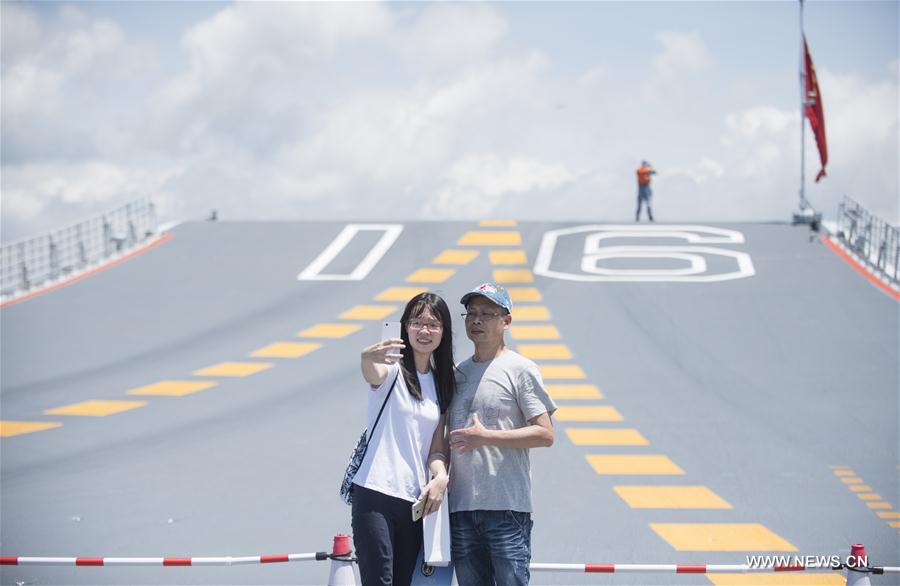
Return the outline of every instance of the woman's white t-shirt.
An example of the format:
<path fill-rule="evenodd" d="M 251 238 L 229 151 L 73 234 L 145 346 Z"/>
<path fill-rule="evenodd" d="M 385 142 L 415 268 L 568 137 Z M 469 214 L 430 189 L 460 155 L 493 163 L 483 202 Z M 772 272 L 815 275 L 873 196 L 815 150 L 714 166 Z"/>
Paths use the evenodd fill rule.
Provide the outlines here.
<path fill-rule="evenodd" d="M 433 434 L 439 421 L 440 413 L 432 371 L 426 374 L 417 373 L 424 401 L 419 401 L 410 394 L 402 374 L 398 375 L 399 363 L 390 366 L 387 378 L 380 387 L 369 392 L 368 405 L 367 428 L 370 432 L 392 382 L 396 376 L 396 384 L 389 398 L 376 428 L 370 439 L 367 453 L 354 479 L 354 484 L 411 502 L 417 501 L 422 488 L 428 483 L 427 461 Z"/>

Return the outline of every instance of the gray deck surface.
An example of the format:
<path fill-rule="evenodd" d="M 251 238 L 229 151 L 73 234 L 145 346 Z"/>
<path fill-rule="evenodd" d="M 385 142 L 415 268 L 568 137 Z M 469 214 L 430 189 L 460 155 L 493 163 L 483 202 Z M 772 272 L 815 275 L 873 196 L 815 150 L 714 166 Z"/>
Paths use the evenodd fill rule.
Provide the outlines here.
<path fill-rule="evenodd" d="M 60 289 L 2 309 L 2 420 L 63 422 L 60 428 L 1 439 L 2 555 L 96 557 L 265 555 L 328 550 L 333 534 L 349 532 L 349 511 L 336 496 L 346 459 L 363 423 L 365 389 L 358 371 L 359 350 L 380 337 L 379 321 L 356 321 L 365 327 L 302 358 L 251 359 L 250 352 L 277 341 L 298 341 L 297 332 L 319 323 L 340 322 L 339 314 L 393 286 L 413 286 L 404 279 L 446 249 L 473 248 L 481 254 L 445 282 L 426 286 L 445 296 L 453 311 L 457 361 L 472 353 L 458 314 L 460 294 L 492 276 L 488 250 L 522 249 L 533 264 L 544 233 L 575 224 L 525 223 L 506 229 L 477 228 L 477 222 L 405 223 L 401 236 L 365 279 L 358 281 L 299 281 L 295 278 L 339 233 L 345 223 L 236 223 L 179 224 L 171 240 L 126 262 Z M 900 566 L 899 534 L 842 483 L 831 466 L 848 466 L 897 510 L 900 506 L 899 304 L 866 281 L 802 228 L 779 224 L 716 225 L 743 233 L 746 243 L 713 245 L 750 254 L 756 272 L 752 277 L 712 283 L 650 282 L 579 282 L 539 276 L 528 286 L 538 289 L 562 340 L 588 379 L 606 395 L 602 401 L 559 400 L 559 405 L 613 405 L 624 421 L 605 424 L 557 422 L 555 447 L 532 451 L 535 505 L 532 561 L 582 563 L 744 563 L 746 552 L 677 551 L 650 528 L 649 523 L 759 523 L 796 546 L 800 555 L 847 555 L 850 543 L 865 543 L 872 564 Z M 2 584 L 319 584 L 328 577 L 328 561 L 224 568 L 92 568 L 2 567 Z M 612 488 L 624 484 L 705 485 L 733 506 L 722 510 L 632 509 Z M 586 454 L 663 454 L 685 470 L 682 476 L 598 476 L 584 458 Z M 705 576 L 534 574 L 535 584 L 706 584 Z M 565 435 L 566 427 L 636 427 L 649 441 L 649 446 L 577 446 Z M 47 416 L 45 410 L 89 400 L 145 400 L 147 406 L 104 417 Z M 170 379 L 219 381 L 214 388 L 181 397 L 134 397 L 127 390 Z M 245 378 L 195 377 L 193 371 L 224 361 L 270 362 L 275 367 Z M 461 234 L 476 229 L 520 231 L 522 247 L 456 245 Z M 581 244 L 560 243 L 554 263 L 577 273 Z M 365 253 L 356 242 L 328 269 L 348 271 Z M 728 262 L 711 259 L 710 271 Z"/>

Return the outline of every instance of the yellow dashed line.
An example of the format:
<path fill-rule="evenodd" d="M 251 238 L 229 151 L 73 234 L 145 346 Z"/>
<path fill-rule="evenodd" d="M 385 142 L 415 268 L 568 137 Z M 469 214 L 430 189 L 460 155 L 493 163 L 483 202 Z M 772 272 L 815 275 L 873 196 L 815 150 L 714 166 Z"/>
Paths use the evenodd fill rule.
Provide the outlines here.
<path fill-rule="evenodd" d="M 550 319 L 550 315 L 546 307 L 542 306 L 520 306 L 514 305 L 512 313 L 512 317 L 513 321 L 547 321 Z"/>
<path fill-rule="evenodd" d="M 272 368 L 273 364 L 254 362 L 250 363 L 244 362 L 223 362 L 195 371 L 193 374 L 197 376 L 213 376 L 236 377 L 242 377 L 249 376 L 268 369 Z"/>
<path fill-rule="evenodd" d="M 662 538 L 678 551 L 798 551 L 795 546 L 762 525 L 756 523 L 740 524 L 668 523 L 651 523 L 650 527 Z"/>
<path fill-rule="evenodd" d="M 432 264 L 445 265 L 467 265 L 479 255 L 479 251 L 475 250 L 463 250 L 449 249 L 444 251 L 432 260 Z"/>
<path fill-rule="evenodd" d="M 613 406 L 559 406 L 553 416 L 557 421 L 598 422 L 616 422 L 624 420 L 622 416 Z"/>
<path fill-rule="evenodd" d="M 585 457 L 597 474 L 606 475 L 683 475 L 684 471 L 673 462 L 666 455 L 604 455 L 592 454 Z"/>
<path fill-rule="evenodd" d="M 513 302 L 540 302 L 542 298 L 540 291 L 535 288 L 523 288 L 509 287 L 507 290 Z"/>
<path fill-rule="evenodd" d="M 881 496 L 875 493 L 871 492 L 864 492 L 856 494 L 857 498 L 861 500 L 882 500 Z"/>
<path fill-rule="evenodd" d="M 4 420 L 0 422 L 0 437 L 10 437 L 32 433 L 46 430 L 61 427 L 63 423 L 55 422 L 41 422 Z"/>
<path fill-rule="evenodd" d="M 219 383 L 212 381 L 193 381 L 165 380 L 150 385 L 130 390 L 126 394 L 133 395 L 176 396 L 180 397 L 210 388 L 215 386 Z"/>
<path fill-rule="evenodd" d="M 512 339 L 519 340 L 555 340 L 561 338 L 560 334 L 556 327 L 552 325 L 534 326 L 525 326 L 512 324 L 510 327 L 510 335 Z"/>
<path fill-rule="evenodd" d="M 457 244 L 461 246 L 489 246 L 493 245 L 500 246 L 519 246 L 522 244 L 520 233 L 516 231 L 468 231 L 458 240 Z"/>
<path fill-rule="evenodd" d="M 516 350 L 518 353 L 532 360 L 553 359 L 572 359 L 572 353 L 566 345 L 562 344 L 518 344 Z"/>
<path fill-rule="evenodd" d="M 374 299 L 377 301 L 399 301 L 406 302 L 420 293 L 427 291 L 427 289 L 418 287 L 391 287 L 378 294 Z"/>
<path fill-rule="evenodd" d="M 147 403 L 143 401 L 96 400 L 90 400 L 61 407 L 45 410 L 44 414 L 51 415 L 86 416 L 101 417 L 145 406 Z"/>
<path fill-rule="evenodd" d="M 798 551 L 794 545 L 766 527 L 757 523 L 649 523 L 652 529 L 678 551 Z"/>
<path fill-rule="evenodd" d="M 631 508 L 640 509 L 732 509 L 731 505 L 706 486 L 613 486 L 615 491 Z"/>
<path fill-rule="evenodd" d="M 836 476 L 839 476 L 841 480 L 847 487 L 858 499 L 862 501 L 882 519 L 900 519 L 900 513 L 889 510 L 893 508 L 889 502 L 884 501 L 882 496 L 874 492 L 871 486 L 863 484 L 863 480 L 855 476 L 855 474 L 845 466 L 830 466 Z M 900 522 L 887 522 L 892 527 L 900 527 Z"/>
<path fill-rule="evenodd" d="M 845 586 L 845 579 L 839 572 L 823 573 L 810 573 L 806 572 L 792 573 L 779 572 L 777 573 L 759 573 L 737 574 L 709 573 L 705 576 L 716 586 Z"/>
<path fill-rule="evenodd" d="M 518 250 L 511 251 L 489 251 L 489 258 L 491 265 L 520 265 L 527 264 L 527 258 L 524 251 Z"/>
<path fill-rule="evenodd" d="M 297 334 L 298 337 L 309 338 L 342 338 L 358 331 L 363 327 L 359 324 L 339 323 L 321 323 L 313 326 L 302 331 Z"/>
<path fill-rule="evenodd" d="M 533 273 L 528 269 L 495 269 L 493 272 L 493 280 L 498 283 L 504 284 L 513 283 L 534 283 L 534 278 Z"/>
<path fill-rule="evenodd" d="M 648 440 L 636 429 L 627 428 L 611 429 L 581 428 L 568 428 L 564 429 L 574 445 L 614 445 L 618 446 L 625 445 L 649 445 Z"/>
<path fill-rule="evenodd" d="M 479 222 L 479 227 L 512 227 L 517 225 L 516 220 L 502 219 L 496 219 L 492 220 L 483 220 Z"/>
<path fill-rule="evenodd" d="M 250 356 L 262 358 L 298 358 L 310 353 L 322 347 L 321 343 L 306 343 L 280 342 L 271 344 L 253 352 Z"/>
<path fill-rule="evenodd" d="M 396 305 L 357 305 L 339 315 L 339 319 L 350 320 L 380 320 L 390 315 L 399 309 Z"/>
<path fill-rule="evenodd" d="M 562 364 L 558 365 L 539 365 L 539 370 L 544 380 L 557 379 L 564 379 L 568 380 L 581 379 L 586 379 L 587 376 L 580 366 L 573 364 Z"/>
<path fill-rule="evenodd" d="M 603 393 L 594 385 L 588 384 L 548 384 L 544 386 L 553 399 L 603 399 Z"/>
<path fill-rule="evenodd" d="M 441 268 L 424 268 L 418 270 L 406 277 L 406 282 L 417 283 L 442 283 L 454 275 L 456 271 L 455 269 Z"/>

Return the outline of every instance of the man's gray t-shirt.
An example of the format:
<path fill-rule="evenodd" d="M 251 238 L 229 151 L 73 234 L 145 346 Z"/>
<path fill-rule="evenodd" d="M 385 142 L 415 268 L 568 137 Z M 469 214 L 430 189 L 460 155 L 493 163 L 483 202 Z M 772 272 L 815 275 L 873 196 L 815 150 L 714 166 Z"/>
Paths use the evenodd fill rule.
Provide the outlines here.
<path fill-rule="evenodd" d="M 545 389 L 536 363 L 508 349 L 489 362 L 476 362 L 471 358 L 458 365 L 457 388 L 449 409 L 448 424 L 450 431 L 471 426 L 473 413 L 477 413 L 482 424 L 488 429 L 511 430 L 527 426 L 529 420 L 545 412 L 552 414 L 557 407 Z M 528 448 L 502 448 L 494 446 L 484 446 L 462 454 L 454 450 L 451 454 L 450 481 L 448 491 L 451 512 L 478 510 L 509 510 L 532 513 L 530 460 Z"/>

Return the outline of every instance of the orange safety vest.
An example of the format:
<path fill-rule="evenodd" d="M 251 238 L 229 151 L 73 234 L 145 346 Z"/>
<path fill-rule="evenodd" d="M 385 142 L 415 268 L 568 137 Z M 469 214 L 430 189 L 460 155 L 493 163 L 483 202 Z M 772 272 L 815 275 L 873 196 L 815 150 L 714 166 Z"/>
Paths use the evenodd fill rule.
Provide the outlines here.
<path fill-rule="evenodd" d="M 649 185 L 651 181 L 650 174 L 651 176 L 651 167 L 642 166 L 636 170 L 639 185 Z"/>

